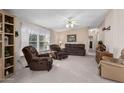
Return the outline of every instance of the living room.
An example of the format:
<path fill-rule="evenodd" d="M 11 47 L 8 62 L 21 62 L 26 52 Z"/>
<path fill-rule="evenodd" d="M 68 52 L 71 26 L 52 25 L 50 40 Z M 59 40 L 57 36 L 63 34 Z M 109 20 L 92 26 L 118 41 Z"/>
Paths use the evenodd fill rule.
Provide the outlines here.
<path fill-rule="evenodd" d="M 37 93 L 41 92 L 50 93 L 100 93 L 98 92 L 105 93 L 119 93 L 124 92 L 123 84 L 124 80 L 123 70 L 124 58 L 124 48 L 123 39 L 124 9 L 123 0 L 70 0 L 18 0 L 0 0 L 0 91 L 4 93 L 8 93 L 10 92 L 15 93 L 19 92 L 20 93 L 30 92 L 31 93 Z"/>
<path fill-rule="evenodd" d="M 109 63 L 110 63 L 110 59 L 118 58 L 119 62 L 119 67 L 123 67 L 123 57 L 119 58 L 123 54 L 122 51 L 124 44 L 122 43 L 123 39 L 123 22 L 124 10 L 112 9 L 113 10 L 105 9 L 57 9 L 59 10 L 51 9 L 33 9 L 35 10 L 29 9 L 6 9 L 1 11 L 1 23 L 6 25 L 4 26 L 9 28 L 13 25 L 15 29 L 10 29 L 15 32 L 14 38 L 12 34 L 8 34 L 6 27 L 5 33 L 1 32 L 1 37 L 0 38 L 2 42 L 0 43 L 2 47 L 0 48 L 4 50 L 3 44 L 5 43 L 5 47 L 13 48 L 11 49 L 15 51 L 10 54 L 14 55 L 9 57 L 9 61 L 7 61 L 9 66 L 4 69 L 1 69 L 1 76 L 2 82 L 11 83 L 35 83 L 65 83 L 102 83 L 106 82 L 107 83 L 124 82 L 123 75 L 116 74 L 110 75 L 112 73 L 120 71 L 121 74 L 122 69 L 116 70 L 118 68 L 103 68 L 101 67 Z M 98 44 L 98 41 L 102 41 L 106 48 L 105 50 L 108 54 L 103 54 L 103 56 L 98 58 L 100 62 L 96 62 L 95 58 L 96 52 L 96 48 Z M 0 49 L 1 54 L 1 64 L 2 62 L 1 68 L 4 68 L 4 63 L 7 59 L 6 54 L 5 55 L 5 61 L 2 61 L 4 58 L 4 52 Z M 29 50 L 32 51 L 32 55 L 37 57 L 33 60 L 41 62 L 39 64 L 33 64 L 32 57 L 28 53 Z M 105 69 L 105 71 L 98 69 L 100 64 L 101 69 Z M 5 27 L 1 24 L 1 31 Z M 8 19 L 10 23 L 7 23 L 6 18 Z M 10 71 L 13 75 L 9 76 Z M 9 62 L 15 62 L 11 65 Z M 50 64 L 47 67 L 45 63 Z M 108 59 L 108 55 L 111 55 L 111 57 L 109 58 Z M 15 15 L 12 17 L 7 15 Z M 8 48 L 7 53 L 8 56 L 8 50 L 12 50 Z M 120 65 L 120 58 L 122 63 Z M 4 14 L 5 16 L 5 23 L 4 20 Z M 5 40 L 3 40 L 4 36 L 5 35 Z M 29 47 L 27 46 L 32 46 L 33 48 Z M 99 75 L 99 71 L 101 74 L 103 75 Z M 12 41 L 14 42 L 9 45 Z M 15 20 L 14 22 L 10 20 Z M 111 73 L 111 69 L 113 70 Z M 111 67 L 113 66 L 108 65 Z M 48 16 L 51 15 L 51 17 Z M 9 69 L 12 68 L 12 70 Z M 47 55 L 44 54 L 49 54 Z"/>

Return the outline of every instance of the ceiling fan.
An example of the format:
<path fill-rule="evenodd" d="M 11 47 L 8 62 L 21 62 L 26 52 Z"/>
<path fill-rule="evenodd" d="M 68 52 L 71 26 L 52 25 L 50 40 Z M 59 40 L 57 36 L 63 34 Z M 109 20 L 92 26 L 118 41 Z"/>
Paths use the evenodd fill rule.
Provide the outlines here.
<path fill-rule="evenodd" d="M 70 18 L 66 18 L 66 28 L 72 28 L 76 25 L 78 25 L 78 21 L 73 19 L 72 17 L 68 17 Z"/>

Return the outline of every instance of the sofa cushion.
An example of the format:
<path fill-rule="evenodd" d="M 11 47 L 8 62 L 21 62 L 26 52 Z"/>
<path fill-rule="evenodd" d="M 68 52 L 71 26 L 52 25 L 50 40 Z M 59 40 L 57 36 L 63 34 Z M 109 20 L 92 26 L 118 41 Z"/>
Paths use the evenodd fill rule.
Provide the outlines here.
<path fill-rule="evenodd" d="M 65 48 L 68 54 L 73 55 L 77 55 L 84 56 L 86 51 L 85 49 L 85 45 L 83 44 L 65 44 Z"/>

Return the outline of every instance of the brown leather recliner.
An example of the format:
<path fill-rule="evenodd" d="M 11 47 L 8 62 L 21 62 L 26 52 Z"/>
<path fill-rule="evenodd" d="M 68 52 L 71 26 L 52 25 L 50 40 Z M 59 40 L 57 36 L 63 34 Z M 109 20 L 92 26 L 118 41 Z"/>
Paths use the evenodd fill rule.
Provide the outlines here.
<path fill-rule="evenodd" d="M 67 58 L 68 56 L 65 50 L 66 49 L 62 49 L 58 46 L 60 45 L 53 44 L 51 46 L 50 44 L 50 49 L 53 53 L 52 57 L 55 59 L 58 59 L 59 60 Z"/>
<path fill-rule="evenodd" d="M 53 61 L 51 57 L 49 57 L 49 54 L 41 54 L 39 55 L 37 51 L 34 47 L 30 46 L 27 46 L 22 49 L 22 50 L 26 59 L 27 62 L 30 69 L 31 70 L 37 71 L 42 70 L 48 70 L 49 71 L 52 67 L 52 65 Z"/>

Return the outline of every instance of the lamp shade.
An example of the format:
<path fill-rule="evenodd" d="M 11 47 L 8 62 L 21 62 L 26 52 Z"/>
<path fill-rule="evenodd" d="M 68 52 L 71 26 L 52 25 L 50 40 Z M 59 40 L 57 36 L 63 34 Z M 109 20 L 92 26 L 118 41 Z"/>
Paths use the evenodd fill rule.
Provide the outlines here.
<path fill-rule="evenodd" d="M 62 41 L 59 41 L 59 44 L 62 44 Z"/>

